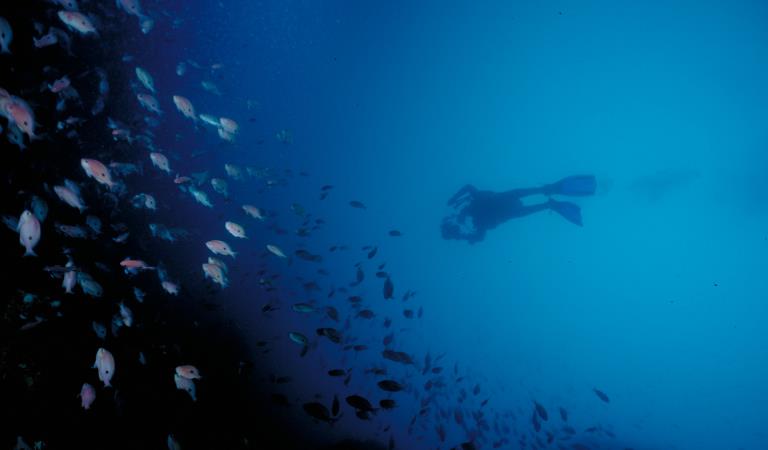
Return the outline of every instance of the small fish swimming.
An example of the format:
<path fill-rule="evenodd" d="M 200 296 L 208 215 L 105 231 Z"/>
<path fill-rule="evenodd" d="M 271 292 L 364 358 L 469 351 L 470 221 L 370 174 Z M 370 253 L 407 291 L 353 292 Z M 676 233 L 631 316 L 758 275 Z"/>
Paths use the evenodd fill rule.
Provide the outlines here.
<path fill-rule="evenodd" d="M 215 254 L 226 256 L 230 256 L 234 258 L 237 254 L 231 248 L 228 243 L 220 240 L 212 240 L 207 242 L 206 243 L 206 247 Z"/>
<path fill-rule="evenodd" d="M 99 348 L 96 355 L 96 359 L 93 368 L 98 368 L 99 379 L 107 387 L 111 386 L 110 382 L 114 375 L 115 369 L 115 361 L 113 355 L 107 350 L 103 348 Z"/>
<path fill-rule="evenodd" d="M 154 80 L 152 76 L 144 69 L 138 66 L 134 69 L 137 77 L 143 86 L 151 92 L 154 93 L 156 92 L 154 84 Z"/>
<path fill-rule="evenodd" d="M 94 179 L 98 182 L 107 186 L 111 190 L 116 185 L 112 179 L 109 169 L 101 162 L 95 159 L 82 158 L 81 161 L 81 165 L 87 176 Z"/>
<path fill-rule="evenodd" d="M 76 31 L 84 35 L 92 34 L 96 34 L 96 29 L 90 19 L 82 13 L 75 11 L 65 11 L 63 10 L 58 12 L 58 16 L 62 22 L 72 30 Z"/>
<path fill-rule="evenodd" d="M 281 258 L 287 258 L 286 254 L 282 251 L 282 249 L 277 246 L 272 244 L 268 244 L 266 247 L 269 252 Z"/>
<path fill-rule="evenodd" d="M 4 18 L 0 16 L 0 53 L 11 53 L 9 47 L 13 37 L 12 29 L 8 21 Z"/>
<path fill-rule="evenodd" d="M 37 256 L 34 249 L 40 240 L 41 236 L 41 225 L 39 220 L 33 213 L 26 209 L 21 215 L 18 223 L 17 230 L 19 234 L 19 242 L 26 250 L 23 256 Z"/>

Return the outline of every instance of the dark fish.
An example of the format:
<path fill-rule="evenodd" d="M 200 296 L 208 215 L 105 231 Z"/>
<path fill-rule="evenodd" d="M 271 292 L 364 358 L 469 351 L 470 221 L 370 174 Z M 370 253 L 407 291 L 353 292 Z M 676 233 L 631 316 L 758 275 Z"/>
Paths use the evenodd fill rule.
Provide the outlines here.
<path fill-rule="evenodd" d="M 392 299 L 394 294 L 394 286 L 392 280 L 391 282 L 391 278 L 387 277 L 384 284 L 383 291 L 383 295 L 385 299 Z"/>
<path fill-rule="evenodd" d="M 388 410 L 392 409 L 396 407 L 396 403 L 394 400 L 390 399 L 381 399 L 379 403 L 380 407 L 386 410 Z"/>
<path fill-rule="evenodd" d="M 442 424 L 439 424 L 436 428 L 437 433 L 440 440 L 440 442 L 445 442 L 446 437 L 446 433 L 444 428 Z"/>
<path fill-rule="evenodd" d="M 338 416 L 340 408 L 339 400 L 337 395 L 334 395 L 334 397 L 332 405 L 332 410 L 331 410 L 333 417 Z"/>
<path fill-rule="evenodd" d="M 359 411 L 370 412 L 374 411 L 372 404 L 365 398 L 361 396 L 357 395 L 346 396 L 346 401 L 350 406 Z"/>
<path fill-rule="evenodd" d="M 341 335 L 336 329 L 328 327 L 321 328 L 317 328 L 316 332 L 318 336 L 324 336 L 328 338 L 332 342 L 338 344 L 341 342 Z"/>
<path fill-rule="evenodd" d="M 343 369 L 332 369 L 328 371 L 328 375 L 334 377 L 338 377 L 343 376 L 347 374 L 347 371 Z"/>
<path fill-rule="evenodd" d="M 476 384 L 473 390 L 473 395 L 477 396 L 480 392 L 480 385 L 478 384 Z"/>
<path fill-rule="evenodd" d="M 364 319 L 373 319 L 371 318 L 375 317 L 375 313 L 372 310 L 366 309 L 359 311 L 356 316 L 357 317 Z"/>
<path fill-rule="evenodd" d="M 471 442 L 465 442 L 461 444 L 461 450 L 475 450 L 476 448 L 476 446 Z"/>
<path fill-rule="evenodd" d="M 389 276 L 387 272 L 383 271 L 379 271 L 374 275 L 378 278 L 388 278 Z"/>
<path fill-rule="evenodd" d="M 336 419 L 333 418 L 327 408 L 322 404 L 318 402 L 311 402 L 303 404 L 303 408 L 306 413 L 315 419 L 318 420 L 329 423 L 333 423 Z"/>
<path fill-rule="evenodd" d="M 393 229 L 388 232 L 389 236 L 394 237 L 398 237 L 402 236 L 402 234 L 399 230 Z"/>
<path fill-rule="evenodd" d="M 390 318 L 385 318 L 385 320 L 383 324 L 385 328 L 389 328 L 391 326 L 391 322 L 392 323 Z"/>
<path fill-rule="evenodd" d="M 568 415 L 567 410 L 566 410 L 562 407 L 560 407 L 559 410 L 560 416 L 562 420 L 562 421 L 567 422 L 568 418 Z"/>
<path fill-rule="evenodd" d="M 338 311 L 333 307 L 332 306 L 328 306 L 327 308 L 326 306 L 326 313 L 328 317 L 337 322 L 339 321 Z"/>
<path fill-rule="evenodd" d="M 363 203 L 359 201 L 354 200 L 349 202 L 349 205 L 354 208 L 361 209 L 366 209 L 366 207 Z"/>
<path fill-rule="evenodd" d="M 538 419 L 538 417 L 534 410 L 531 418 L 532 424 L 536 432 L 539 432 L 541 429 L 541 425 Z"/>
<path fill-rule="evenodd" d="M 599 399 L 606 403 L 609 403 L 610 401 L 609 397 L 603 392 L 595 388 L 593 388 L 593 392 L 597 395 Z"/>
<path fill-rule="evenodd" d="M 358 352 L 367 350 L 369 348 L 365 345 L 359 344 L 358 345 L 354 345 L 352 348 L 353 350 Z"/>
<path fill-rule="evenodd" d="M 298 257 L 304 260 L 312 262 L 322 262 L 322 257 L 319 255 L 315 255 L 305 250 L 301 249 L 295 251 L 294 254 Z"/>
<path fill-rule="evenodd" d="M 404 317 L 409 319 L 413 318 L 414 314 L 413 310 L 408 309 L 404 309 L 403 312 Z"/>
<path fill-rule="evenodd" d="M 387 349 L 382 352 L 382 356 L 386 359 L 403 364 L 408 365 L 413 365 L 413 361 L 411 357 L 406 353 Z"/>
<path fill-rule="evenodd" d="M 376 384 L 383 390 L 389 392 L 398 392 L 402 390 L 403 386 L 399 383 L 393 380 L 382 380 Z"/>
<path fill-rule="evenodd" d="M 534 405 L 536 412 L 541 419 L 545 421 L 548 421 L 548 414 L 546 410 L 542 405 L 535 401 L 534 400 Z"/>
<path fill-rule="evenodd" d="M 379 247 L 374 247 L 368 252 L 367 257 L 368 259 L 372 259 L 377 254 L 378 248 Z"/>
<path fill-rule="evenodd" d="M 362 302 L 363 298 L 362 297 L 358 295 L 356 295 L 348 297 L 348 301 L 353 304 Z"/>
<path fill-rule="evenodd" d="M 335 186 L 331 185 L 325 185 L 321 187 L 321 191 L 327 191 L 333 188 Z"/>
<path fill-rule="evenodd" d="M 350 286 L 356 286 L 360 284 L 361 284 L 364 279 L 365 276 L 363 271 L 361 267 L 359 265 L 357 268 L 356 274 L 356 278 L 354 282 L 350 283 Z"/>

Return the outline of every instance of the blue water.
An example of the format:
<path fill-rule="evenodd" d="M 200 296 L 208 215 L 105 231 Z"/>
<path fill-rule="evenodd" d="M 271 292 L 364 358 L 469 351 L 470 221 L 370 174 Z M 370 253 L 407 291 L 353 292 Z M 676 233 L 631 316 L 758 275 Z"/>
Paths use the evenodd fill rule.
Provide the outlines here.
<path fill-rule="evenodd" d="M 170 156 L 174 175 L 200 172 L 228 180 L 227 198 L 204 186 L 215 207 L 206 209 L 150 166 L 141 147 L 145 174 L 129 183 L 129 193 L 152 192 L 161 204 L 158 213 L 122 210 L 133 227 L 155 222 L 189 230 L 191 236 L 172 245 L 147 239 L 137 246 L 148 263 L 162 262 L 183 294 L 168 301 L 173 309 L 202 296 L 213 298 L 242 348 L 242 357 L 263 372 L 292 377 L 290 385 L 264 388 L 284 394 L 293 405 L 272 412 L 310 440 L 322 444 L 350 437 L 408 449 L 453 448 L 470 441 L 478 448 L 655 449 L 764 449 L 768 368 L 765 294 L 768 209 L 765 205 L 768 96 L 768 6 L 761 2 L 639 2 L 591 1 L 383 2 L 226 0 L 218 2 L 148 2 L 145 9 L 158 21 L 154 31 L 113 44 L 131 60 L 111 63 L 113 90 L 126 89 L 136 64 L 153 74 L 164 115 L 152 130 L 154 145 Z M 582 207 L 583 228 L 548 210 L 504 223 L 475 244 L 441 238 L 440 225 L 449 196 L 466 184 L 493 191 L 540 186 L 574 174 L 595 174 L 597 194 L 568 200 Z M 185 95 L 200 113 L 231 117 L 241 125 L 234 143 L 224 143 L 212 130 L 181 117 L 170 96 Z M 230 286 L 222 289 L 205 280 L 199 266 L 210 256 L 205 240 L 226 239 L 239 254 L 228 262 Z M 393 397 L 399 406 L 361 421 L 343 399 L 354 393 L 372 401 Z M 341 399 L 341 415 L 333 426 L 313 422 L 300 405 L 316 400 L 330 407 L 334 395 Z M 382 338 L 394 334 L 388 349 L 407 352 L 416 364 L 403 365 L 382 359 Z M 225 174 L 224 163 L 262 169 L 266 175 L 235 180 Z M 237 241 L 222 227 L 226 219 L 243 224 L 250 239 Z M 346 298 L 359 294 L 375 318 L 361 319 Z M 384 378 L 401 381 L 406 391 L 386 395 L 375 383 Z M 270 217 L 261 223 L 242 214 L 242 203 L 261 207 Z M 340 328 L 342 345 L 316 335 L 317 327 Z M 286 333 L 305 334 L 311 340 L 306 357 Z M 550 418 L 534 431 L 535 402 L 545 406 Z M 383 299 L 383 269 L 394 283 L 394 300 Z M 348 384 L 325 373 L 335 367 L 353 370 Z M 303 315 L 290 309 L 297 302 L 311 302 L 319 310 Z M 323 257 L 322 263 L 305 261 L 294 254 L 300 248 Z M 267 244 L 277 245 L 291 257 L 282 260 L 264 250 Z M 179 77 L 175 66 L 188 59 L 200 63 Z M 305 237 L 295 232 L 317 219 L 325 221 Z M 342 319 L 337 324 L 323 313 L 326 306 L 336 306 Z M 126 122 L 147 113 L 111 110 Z M 223 95 L 203 91 L 201 80 L 214 81 Z M 387 377 L 365 372 L 374 367 L 387 367 Z M 359 262 L 366 278 L 353 287 Z M 282 129 L 292 136 L 289 143 L 275 137 Z M 562 431 L 567 424 L 576 430 L 570 439 Z M 594 389 L 606 393 L 610 402 L 601 401 Z M 429 379 L 445 386 L 427 389 Z M 257 341 L 269 342 L 266 356 Z M 344 346 L 366 345 L 359 353 Z M 547 200 L 533 196 L 526 205 Z M 333 186 L 321 200 L 323 185 Z M 267 303 L 280 309 L 264 313 Z"/>

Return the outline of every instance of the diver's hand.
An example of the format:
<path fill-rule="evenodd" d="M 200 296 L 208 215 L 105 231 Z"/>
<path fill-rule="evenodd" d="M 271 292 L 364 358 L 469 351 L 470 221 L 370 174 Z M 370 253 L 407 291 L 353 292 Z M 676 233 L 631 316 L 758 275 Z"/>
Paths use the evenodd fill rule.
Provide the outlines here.
<path fill-rule="evenodd" d="M 467 184 L 458 191 L 448 200 L 447 205 L 454 207 L 458 205 L 460 198 L 468 194 L 472 195 L 477 190 L 473 185 Z"/>

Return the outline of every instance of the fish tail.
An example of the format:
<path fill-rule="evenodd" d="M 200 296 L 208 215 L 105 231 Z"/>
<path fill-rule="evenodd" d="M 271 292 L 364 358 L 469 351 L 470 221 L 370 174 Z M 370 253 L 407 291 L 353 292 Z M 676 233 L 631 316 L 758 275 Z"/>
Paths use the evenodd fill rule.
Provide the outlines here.
<path fill-rule="evenodd" d="M 26 249 L 26 251 L 24 255 L 22 256 L 38 256 L 34 251 L 33 249 Z"/>

